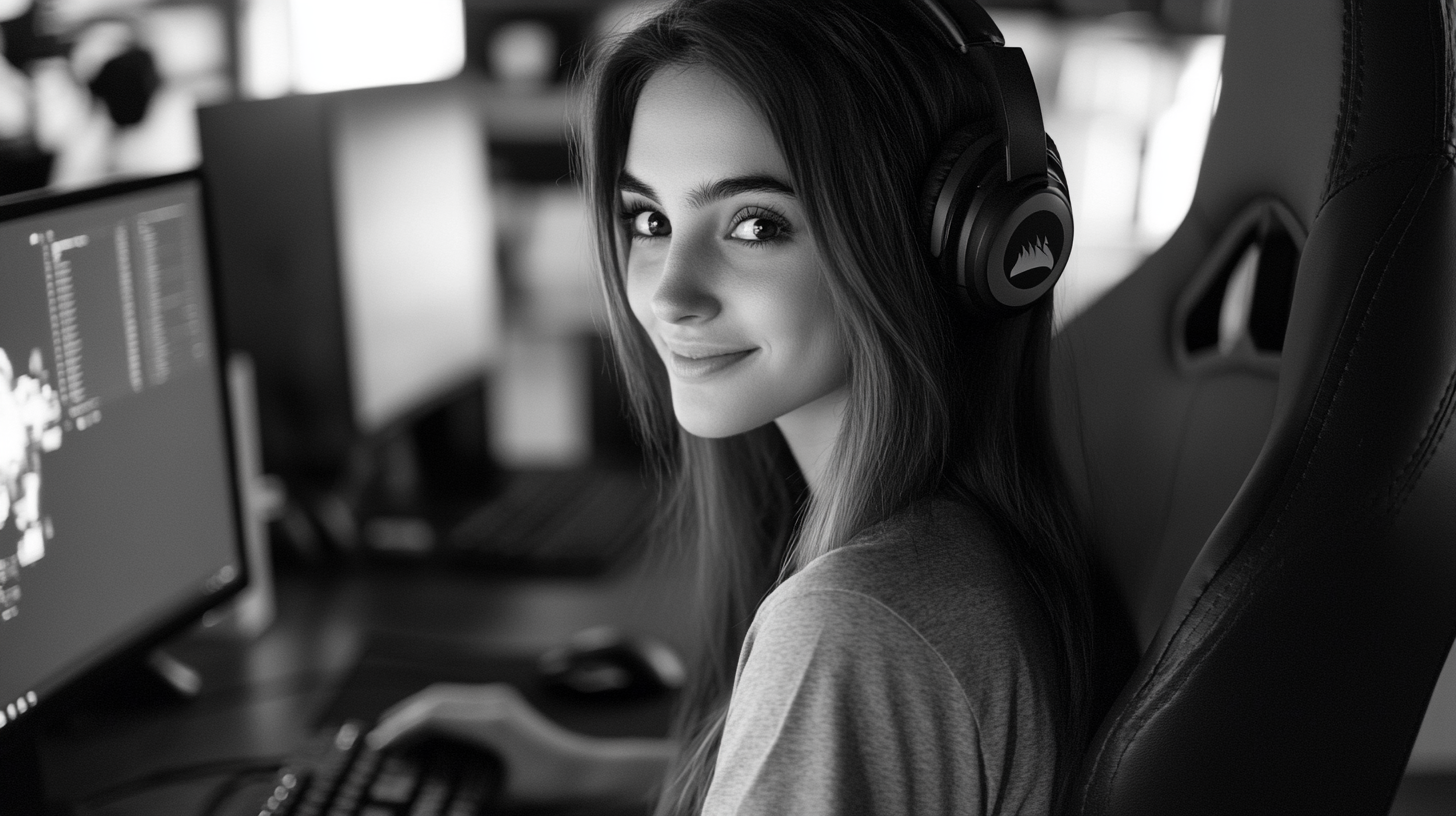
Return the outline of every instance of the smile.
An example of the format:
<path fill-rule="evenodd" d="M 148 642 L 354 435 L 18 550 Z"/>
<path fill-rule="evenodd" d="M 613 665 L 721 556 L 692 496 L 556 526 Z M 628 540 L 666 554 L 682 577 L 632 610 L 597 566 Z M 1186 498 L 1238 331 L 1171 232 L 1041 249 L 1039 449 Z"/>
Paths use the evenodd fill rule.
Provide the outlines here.
<path fill-rule="evenodd" d="M 757 349 L 748 349 L 742 351 L 693 357 L 687 356 L 670 351 L 668 355 L 668 369 L 678 379 L 702 379 L 736 364 L 751 355 Z"/>

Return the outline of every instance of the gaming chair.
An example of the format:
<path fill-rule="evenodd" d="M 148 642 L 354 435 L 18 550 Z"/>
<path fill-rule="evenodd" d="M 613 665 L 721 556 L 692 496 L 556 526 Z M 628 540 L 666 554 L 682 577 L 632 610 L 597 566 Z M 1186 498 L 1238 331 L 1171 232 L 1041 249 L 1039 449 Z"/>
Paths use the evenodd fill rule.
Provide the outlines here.
<path fill-rule="evenodd" d="M 1091 815 L 1387 813 L 1456 628 L 1456 430 L 1449 433 L 1456 404 L 1456 176 L 1453 172 L 1453 7 L 1449 0 L 1232 0 L 1221 88 L 1193 205 L 1176 233 L 1128 278 L 1062 328 L 1052 359 L 1059 446 L 1070 482 L 1143 647 L 1142 658 L 1092 740 L 1077 791 L 1076 812 Z"/>

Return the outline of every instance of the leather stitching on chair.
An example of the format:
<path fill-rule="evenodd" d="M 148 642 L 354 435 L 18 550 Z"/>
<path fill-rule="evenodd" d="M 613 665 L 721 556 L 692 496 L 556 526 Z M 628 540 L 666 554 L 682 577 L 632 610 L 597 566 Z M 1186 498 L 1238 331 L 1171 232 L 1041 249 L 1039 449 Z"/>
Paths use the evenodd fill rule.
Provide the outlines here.
<path fill-rule="evenodd" d="M 1453 97 L 1456 97 L 1456 25 L 1452 25 L 1452 19 L 1456 17 L 1456 3 L 1448 0 L 1439 8 L 1439 18 L 1433 21 L 1433 34 L 1439 38 L 1435 46 L 1444 56 L 1445 75 L 1446 81 L 1444 86 L 1440 109 L 1437 114 L 1442 118 L 1437 124 L 1439 141 L 1451 148 L 1453 141 L 1453 129 L 1456 125 L 1456 106 L 1453 106 Z"/>
<path fill-rule="evenodd" d="M 1441 402 L 1417 449 L 1392 485 L 1391 495 L 1384 510 L 1387 515 L 1398 514 L 1408 497 L 1413 491 L 1426 467 L 1432 459 L 1450 427 L 1453 410 L 1456 406 L 1456 370 L 1454 370 L 1447 382 Z M 1397 493 L 1397 483 L 1400 488 Z"/>
<path fill-rule="evenodd" d="M 1435 152 L 1420 151 L 1377 157 L 1349 167 L 1351 149 L 1359 123 L 1361 98 L 1363 94 L 1363 58 L 1358 31 L 1345 31 L 1346 52 L 1341 103 L 1351 105 L 1352 110 L 1341 113 L 1331 164 L 1332 170 L 1324 198 L 1325 202 L 1347 185 L 1390 163 L 1405 159 L 1429 156 L 1450 156 L 1456 153 L 1456 111 L 1453 104 L 1456 59 L 1456 43 L 1451 42 L 1456 30 L 1448 20 L 1456 15 L 1450 0 L 1440 6 L 1432 6 L 1431 35 L 1430 45 L 1435 62 L 1447 67 L 1440 89 L 1440 98 L 1433 110 L 1433 144 L 1438 146 Z M 1360 7 L 1353 1 L 1346 6 L 1345 22 L 1348 27 L 1353 15 L 1358 23 L 1363 17 Z"/>
<path fill-rule="evenodd" d="M 1324 437 L 1330 415 L 1333 411 L 1365 327 L 1398 246 L 1415 217 L 1436 179 L 1432 173 L 1413 208 L 1410 202 L 1419 185 L 1419 177 L 1414 181 L 1363 265 L 1348 307 L 1335 336 L 1330 356 L 1319 379 L 1320 385 L 1304 429 L 1296 445 L 1296 458 L 1304 458 L 1304 468 L 1296 482 L 1290 487 L 1285 504 L 1274 519 L 1266 537 L 1273 537 L 1312 467 Z M 1302 453 L 1312 425 L 1317 425 L 1317 431 L 1306 453 Z M 1402 222 L 1399 238 L 1393 244 L 1389 240 L 1393 229 Z M 1383 250 L 1386 256 L 1378 271 L 1373 268 Z M 1331 368 L 1340 366 L 1339 374 L 1331 384 Z M 1357 309 L 1361 312 L 1351 332 L 1352 319 Z M 1361 291 L 1369 286 L 1369 295 Z"/>
<path fill-rule="evenodd" d="M 1325 197 L 1329 197 L 1329 186 L 1345 172 L 1360 114 L 1361 90 L 1363 83 L 1363 56 L 1359 40 L 1361 27 L 1357 18 L 1360 12 L 1357 0 L 1348 0 L 1344 3 L 1343 26 L 1343 50 L 1340 111 L 1335 130 L 1328 174 L 1329 182 Z"/>
<path fill-rule="evenodd" d="M 1429 26 L 1432 37 L 1432 53 L 1440 58 L 1439 62 L 1445 67 L 1445 80 L 1441 89 L 1442 96 L 1435 110 L 1434 134 L 1437 144 L 1449 143 L 1451 139 L 1452 113 L 1451 105 L 1452 91 L 1452 44 L 1449 40 L 1453 32 L 1447 21 L 1451 13 L 1450 0 L 1438 6 L 1430 6 L 1431 18 Z"/>
<path fill-rule="evenodd" d="M 1426 467 L 1433 458 L 1449 427 L 1453 411 L 1456 406 L 1456 370 L 1453 370 L 1446 384 L 1442 398 L 1416 449 L 1393 481 L 1386 501 L 1381 511 L 1385 514 L 1397 514 L 1417 484 Z M 1450 171 L 1456 164 L 1451 158 L 1447 158 L 1432 176 L 1432 184 L 1443 171 Z"/>
<path fill-rule="evenodd" d="M 1364 162 L 1349 170 L 1332 184 L 1330 190 L 1319 206 L 1316 215 L 1323 210 L 1324 206 L 1336 195 L 1346 187 L 1374 173 L 1399 163 L 1434 159 L 1449 160 L 1456 156 L 1456 144 L 1443 145 L 1443 150 L 1437 151 L 1422 150 L 1384 156 Z"/>

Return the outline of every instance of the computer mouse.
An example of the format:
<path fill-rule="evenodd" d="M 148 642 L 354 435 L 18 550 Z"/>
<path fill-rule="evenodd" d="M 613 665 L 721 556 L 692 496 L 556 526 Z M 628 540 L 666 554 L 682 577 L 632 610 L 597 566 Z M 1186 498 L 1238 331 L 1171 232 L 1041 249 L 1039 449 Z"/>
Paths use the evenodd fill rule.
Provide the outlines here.
<path fill-rule="evenodd" d="M 555 689 L 586 696 L 638 697 L 666 693 L 681 688 L 687 678 L 683 661 L 670 646 L 653 638 L 629 635 L 614 627 L 598 626 L 579 632 L 562 644 L 543 653 L 538 661 L 539 676 L 544 684 Z"/>

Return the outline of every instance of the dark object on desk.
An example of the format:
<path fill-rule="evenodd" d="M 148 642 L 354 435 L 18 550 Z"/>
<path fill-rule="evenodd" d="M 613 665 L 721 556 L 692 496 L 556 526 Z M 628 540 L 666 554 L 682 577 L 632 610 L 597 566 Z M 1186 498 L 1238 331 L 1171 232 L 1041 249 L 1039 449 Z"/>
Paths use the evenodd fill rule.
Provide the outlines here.
<path fill-rule="evenodd" d="M 441 554 L 451 564 L 500 571 L 531 574 L 596 575 L 630 562 L 642 549 L 653 510 L 655 492 L 637 470 L 597 469 L 560 470 L 514 473 L 499 495 L 459 521 L 447 532 Z"/>
<path fill-rule="evenodd" d="M 299 752 L 279 772 L 274 789 L 258 814 L 263 816 L 473 816 L 495 812 L 500 796 L 502 770 L 499 761 L 490 753 L 460 742 L 431 737 L 406 748 L 379 751 L 366 744 L 366 724 L 350 720 Z"/>
<path fill-rule="evenodd" d="M 537 654 L 505 654 L 475 651 L 440 640 L 380 633 L 375 635 L 317 722 L 330 727 L 349 720 L 372 721 L 397 702 L 437 682 L 478 683 L 504 682 L 512 684 L 543 714 L 567 728 L 595 737 L 659 737 L 667 735 L 675 693 L 636 697 L 588 696 L 555 692 L 540 677 Z"/>
<path fill-rule="evenodd" d="M 542 681 L 549 687 L 580 695 L 599 697 L 638 697 L 659 695 L 680 689 L 686 681 L 686 669 L 680 657 L 666 644 L 651 638 L 630 636 L 612 627 L 601 626 L 585 630 L 572 637 L 568 642 L 544 652 L 538 663 Z"/>

